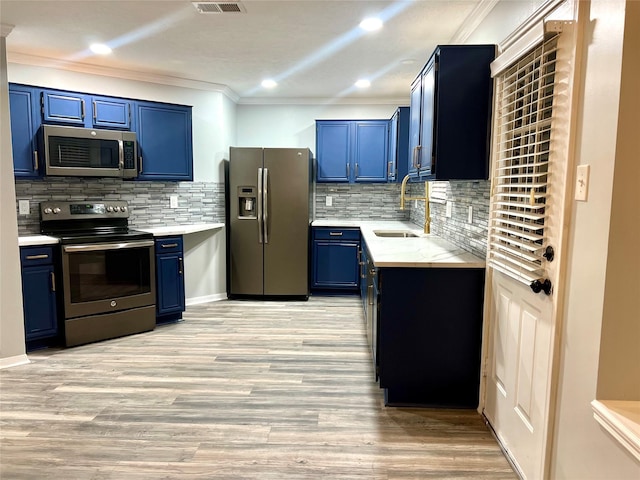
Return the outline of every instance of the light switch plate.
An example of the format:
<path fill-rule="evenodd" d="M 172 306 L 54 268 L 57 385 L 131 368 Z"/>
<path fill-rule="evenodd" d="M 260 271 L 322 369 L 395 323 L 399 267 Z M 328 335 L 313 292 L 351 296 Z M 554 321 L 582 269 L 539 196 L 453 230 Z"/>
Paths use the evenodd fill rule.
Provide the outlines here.
<path fill-rule="evenodd" d="M 178 196 L 176 195 L 171 195 L 170 198 L 170 208 L 178 208 Z"/>
<path fill-rule="evenodd" d="M 326 196 L 325 203 L 326 206 L 332 206 L 332 197 L 330 196 Z"/>
<path fill-rule="evenodd" d="M 452 202 L 450 201 L 446 201 L 446 212 L 445 214 L 447 218 L 451 218 L 452 216 Z"/>
<path fill-rule="evenodd" d="M 575 200 L 580 201 L 587 201 L 589 180 L 590 167 L 587 163 L 587 165 L 579 165 L 577 168 L 576 182 L 575 195 Z"/>
<path fill-rule="evenodd" d="M 22 215 L 28 215 L 30 212 L 30 207 L 29 200 L 19 200 L 19 214 Z"/>

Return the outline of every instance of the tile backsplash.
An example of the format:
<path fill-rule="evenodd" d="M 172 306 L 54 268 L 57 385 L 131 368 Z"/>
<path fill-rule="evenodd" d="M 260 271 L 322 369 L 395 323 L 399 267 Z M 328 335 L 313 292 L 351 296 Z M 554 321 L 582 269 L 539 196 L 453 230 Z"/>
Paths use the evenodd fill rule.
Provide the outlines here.
<path fill-rule="evenodd" d="M 131 210 L 129 221 L 134 228 L 167 225 L 199 223 L 224 222 L 224 183 L 196 182 L 170 182 L 124 181 L 120 179 L 102 178 L 91 179 L 75 177 L 60 177 L 55 179 L 49 178 L 38 180 L 16 180 L 15 184 L 17 205 L 19 200 L 30 200 L 30 215 L 18 215 L 18 235 L 30 235 L 39 233 L 39 203 L 45 201 L 104 200 L 127 200 Z M 170 195 L 178 195 L 178 208 L 170 208 Z"/>
<path fill-rule="evenodd" d="M 446 217 L 446 204 L 430 202 L 431 222 L 431 232 L 482 258 L 486 258 L 489 212 L 490 182 L 485 180 L 478 181 L 452 181 L 446 182 L 446 200 L 452 203 L 452 214 L 450 218 Z M 414 202 L 410 202 L 410 221 L 422 228 L 424 224 L 424 201 L 418 201 L 418 208 L 414 208 Z M 424 183 L 411 183 L 409 189 L 411 196 L 424 196 Z M 472 207 L 472 220 L 469 224 L 469 207 Z"/>
<path fill-rule="evenodd" d="M 315 219 L 338 218 L 344 218 L 364 220 L 409 220 L 409 210 L 400 211 L 400 185 L 396 183 L 384 184 L 354 184 L 332 183 L 316 183 Z M 327 197 L 330 197 L 331 206 L 327 206 Z"/>

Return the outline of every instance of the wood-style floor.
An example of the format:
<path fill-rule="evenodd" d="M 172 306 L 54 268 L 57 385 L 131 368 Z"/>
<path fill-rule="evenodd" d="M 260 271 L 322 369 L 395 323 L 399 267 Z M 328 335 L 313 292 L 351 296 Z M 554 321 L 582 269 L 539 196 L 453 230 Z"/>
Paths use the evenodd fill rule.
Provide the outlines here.
<path fill-rule="evenodd" d="M 86 480 L 191 479 L 417 479 L 435 478 L 510 479 L 517 478 L 478 413 L 471 410 L 406 409 L 383 407 L 383 394 L 374 381 L 359 298 L 312 298 L 307 302 L 224 301 L 188 308 L 182 323 L 159 327 L 152 332 L 69 349 L 30 353 L 32 364 L 1 370 L 0 439 L 0 476 L 3 480 L 34 479 Z"/>

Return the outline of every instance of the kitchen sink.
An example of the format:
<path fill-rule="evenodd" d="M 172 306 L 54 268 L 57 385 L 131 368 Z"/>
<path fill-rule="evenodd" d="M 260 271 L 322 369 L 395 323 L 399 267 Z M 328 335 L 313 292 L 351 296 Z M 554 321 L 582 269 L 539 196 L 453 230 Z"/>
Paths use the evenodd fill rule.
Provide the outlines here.
<path fill-rule="evenodd" d="M 404 238 L 417 237 L 419 236 L 409 231 L 401 230 L 374 230 L 374 234 L 379 237 L 387 237 Z"/>

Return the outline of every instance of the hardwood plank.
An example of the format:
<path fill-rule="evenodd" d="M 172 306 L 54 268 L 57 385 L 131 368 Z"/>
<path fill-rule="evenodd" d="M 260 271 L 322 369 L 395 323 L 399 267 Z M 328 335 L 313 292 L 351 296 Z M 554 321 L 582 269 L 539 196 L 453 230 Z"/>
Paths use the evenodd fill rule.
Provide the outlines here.
<path fill-rule="evenodd" d="M 68 349 L 45 350 L 28 354 L 33 363 L 0 371 L 0 477 L 10 479 L 96 480 L 179 479 L 382 479 L 470 478 L 517 479 L 478 413 L 471 410 L 385 408 L 382 392 L 374 381 L 360 304 L 357 297 L 313 297 L 307 302 L 222 301 L 188 308 L 181 323 L 162 326 L 151 332 Z"/>

